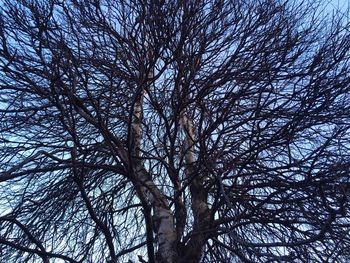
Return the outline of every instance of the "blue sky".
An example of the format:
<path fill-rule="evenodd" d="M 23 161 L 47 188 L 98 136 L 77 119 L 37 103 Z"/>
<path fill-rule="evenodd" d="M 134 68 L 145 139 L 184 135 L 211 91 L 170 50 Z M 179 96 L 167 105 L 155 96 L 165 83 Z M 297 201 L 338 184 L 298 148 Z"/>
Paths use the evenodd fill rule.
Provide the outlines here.
<path fill-rule="evenodd" d="M 338 8 L 345 11 L 346 7 L 350 5 L 350 0 L 328 0 L 329 1 L 329 4 L 331 7 Z M 324 0 L 326 2 L 327 0 Z"/>

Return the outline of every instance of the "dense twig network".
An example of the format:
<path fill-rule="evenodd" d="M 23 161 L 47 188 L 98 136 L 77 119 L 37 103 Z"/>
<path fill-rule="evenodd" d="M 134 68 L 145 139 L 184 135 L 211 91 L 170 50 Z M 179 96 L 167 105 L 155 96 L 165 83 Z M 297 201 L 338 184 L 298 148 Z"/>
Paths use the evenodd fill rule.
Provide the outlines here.
<path fill-rule="evenodd" d="M 0 29 L 0 262 L 155 262 L 163 263 L 228 262 L 346 262 L 350 260 L 349 180 L 350 115 L 350 38 L 349 11 L 327 16 L 314 1 L 244 0 L 85 0 L 2 0 Z"/>

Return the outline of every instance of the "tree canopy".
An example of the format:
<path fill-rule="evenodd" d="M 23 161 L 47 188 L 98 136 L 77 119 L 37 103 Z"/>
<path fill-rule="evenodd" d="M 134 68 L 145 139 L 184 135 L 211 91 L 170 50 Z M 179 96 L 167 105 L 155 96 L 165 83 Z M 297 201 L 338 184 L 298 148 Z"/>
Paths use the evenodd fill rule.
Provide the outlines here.
<path fill-rule="evenodd" d="M 267 0 L 1 0 L 0 25 L 0 262 L 147 262 L 151 263 L 242 262 L 348 262 L 350 258 L 350 175 L 350 27 L 348 10 L 327 14 L 316 1 Z"/>

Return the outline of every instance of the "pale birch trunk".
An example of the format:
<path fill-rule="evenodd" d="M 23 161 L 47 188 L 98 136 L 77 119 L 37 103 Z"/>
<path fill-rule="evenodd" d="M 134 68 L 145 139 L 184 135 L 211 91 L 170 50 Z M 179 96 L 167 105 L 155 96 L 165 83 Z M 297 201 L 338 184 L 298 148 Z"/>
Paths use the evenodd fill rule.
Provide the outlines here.
<path fill-rule="evenodd" d="M 173 263 L 177 262 L 178 255 L 176 246 L 177 236 L 174 225 L 174 218 L 172 213 L 169 208 L 169 204 L 163 193 L 159 189 L 153 182 L 154 181 L 150 180 L 146 170 L 141 166 L 140 166 L 137 174 L 142 183 L 141 190 L 142 194 L 149 203 L 152 208 L 152 212 L 153 214 L 152 218 L 154 227 L 153 230 L 156 235 L 157 242 L 156 263 Z"/>
<path fill-rule="evenodd" d="M 175 228 L 173 215 L 171 210 L 170 210 L 168 201 L 158 187 L 153 183 L 152 179 L 144 168 L 140 158 L 140 150 L 142 135 L 142 117 L 144 92 L 143 90 L 137 99 L 134 104 L 133 116 L 131 126 L 132 150 L 131 148 L 132 160 L 131 158 L 133 168 L 136 176 L 141 184 L 140 193 L 144 199 L 152 209 L 152 227 L 156 237 L 156 247 L 157 245 L 155 261 L 158 263 L 175 263 L 178 257 L 176 245 L 177 239 L 177 234 Z"/>
<path fill-rule="evenodd" d="M 206 193 L 203 185 L 204 181 L 200 174 L 196 174 L 193 166 L 195 161 L 193 149 L 195 138 L 192 121 L 184 111 L 181 117 L 180 123 L 185 133 L 184 148 L 185 146 L 185 163 L 187 167 L 186 172 L 187 180 L 191 181 L 190 188 L 190 192 L 192 200 L 192 204 L 191 206 L 193 217 L 193 226 L 192 231 L 197 234 L 194 234 L 187 243 L 183 252 L 182 257 L 187 263 L 196 263 L 200 261 L 206 240 L 206 235 L 204 231 L 209 228 L 210 220 L 210 210 L 207 201 L 207 193 Z"/>

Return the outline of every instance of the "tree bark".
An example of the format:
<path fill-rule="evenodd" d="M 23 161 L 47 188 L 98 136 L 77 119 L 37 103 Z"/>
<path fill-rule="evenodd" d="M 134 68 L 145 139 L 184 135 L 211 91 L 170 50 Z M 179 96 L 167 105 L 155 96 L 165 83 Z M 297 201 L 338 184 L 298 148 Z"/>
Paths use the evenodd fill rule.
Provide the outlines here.
<path fill-rule="evenodd" d="M 192 204 L 191 206 L 193 217 L 193 229 L 190 238 L 185 247 L 184 251 L 182 251 L 182 262 L 195 263 L 199 262 L 202 256 L 203 249 L 206 242 L 207 235 L 206 231 L 210 225 L 210 210 L 208 206 L 207 199 L 208 197 L 204 185 L 203 179 L 200 174 L 197 174 L 194 168 L 195 159 L 194 158 L 193 148 L 195 137 L 193 130 L 192 121 L 185 112 L 181 117 L 180 123 L 184 131 L 185 135 L 184 145 L 185 149 L 185 163 L 187 167 L 186 172 L 187 180 L 191 181 L 190 188 L 190 192 L 192 200 Z"/>
<path fill-rule="evenodd" d="M 157 251 L 155 259 L 157 263 L 173 263 L 177 262 L 178 255 L 177 248 L 176 244 L 177 238 L 176 230 L 174 224 L 174 218 L 168 202 L 164 195 L 156 185 L 150 180 L 146 170 L 141 165 L 137 170 L 137 175 L 140 179 L 142 183 L 141 193 L 148 203 L 152 208 L 152 212 L 153 230 L 156 236 Z"/>
<path fill-rule="evenodd" d="M 136 177 L 140 182 L 141 187 L 139 189 L 143 199 L 146 200 L 147 205 L 152 208 L 152 229 L 156 236 L 156 244 L 157 248 L 155 258 L 155 263 L 175 263 L 178 257 L 176 245 L 177 241 L 177 235 L 175 227 L 173 214 L 169 207 L 169 204 L 165 196 L 157 186 L 153 182 L 151 177 L 144 167 L 140 157 L 140 150 L 142 135 L 142 117 L 144 90 L 140 94 L 137 98 L 134 103 L 131 127 L 131 156 L 130 160 Z"/>

